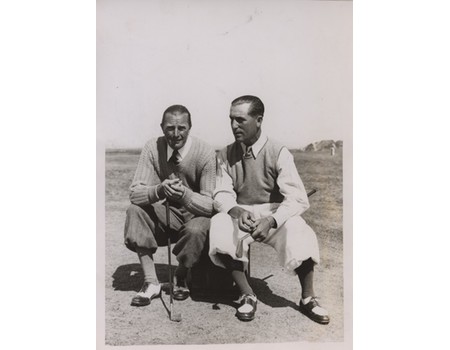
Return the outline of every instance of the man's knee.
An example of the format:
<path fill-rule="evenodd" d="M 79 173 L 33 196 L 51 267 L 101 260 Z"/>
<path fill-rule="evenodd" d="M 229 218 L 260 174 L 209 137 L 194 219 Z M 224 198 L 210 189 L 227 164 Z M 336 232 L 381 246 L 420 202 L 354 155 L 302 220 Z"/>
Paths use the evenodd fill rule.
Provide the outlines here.
<path fill-rule="evenodd" d="M 147 208 L 143 208 L 135 204 L 131 204 L 127 209 L 126 213 L 125 228 L 125 234 L 129 231 L 147 231 L 147 227 L 153 234 L 155 232 L 155 228 L 157 224 L 157 222 L 152 214 L 151 207 Z"/>
<path fill-rule="evenodd" d="M 211 224 L 218 225 L 224 224 L 228 224 L 233 221 L 230 215 L 225 213 L 218 213 L 214 215 L 211 220 Z"/>
<path fill-rule="evenodd" d="M 181 236 L 193 237 L 202 238 L 206 238 L 208 232 L 210 227 L 210 219 L 208 218 L 203 217 L 199 217 L 191 220 L 185 224 L 184 225 L 181 231 Z"/>
<path fill-rule="evenodd" d="M 232 217 L 228 214 L 224 213 L 218 213 L 212 217 L 211 220 L 210 224 L 211 228 L 211 232 L 215 235 L 222 235 L 225 231 L 227 235 L 228 234 L 233 231 L 234 226 Z"/>
<path fill-rule="evenodd" d="M 134 204 L 130 204 L 130 205 L 127 209 L 126 213 L 127 217 L 134 217 L 141 216 L 146 212 L 139 206 Z"/>
<path fill-rule="evenodd" d="M 306 225 L 306 223 L 304 219 L 300 216 L 294 216 L 287 219 L 284 225 L 289 228 L 296 228 L 301 227 Z"/>

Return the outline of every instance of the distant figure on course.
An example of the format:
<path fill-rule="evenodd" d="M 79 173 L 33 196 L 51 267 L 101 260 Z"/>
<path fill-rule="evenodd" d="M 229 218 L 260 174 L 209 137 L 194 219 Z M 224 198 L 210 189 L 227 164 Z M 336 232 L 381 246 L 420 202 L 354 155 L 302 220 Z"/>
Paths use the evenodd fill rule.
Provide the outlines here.
<path fill-rule="evenodd" d="M 272 246 L 277 252 L 280 264 L 292 275 L 297 275 L 302 289 L 299 310 L 309 318 L 321 324 L 329 324 L 329 317 L 327 311 L 319 305 L 313 286 L 314 267 L 319 261 L 319 249 L 316 235 L 300 215 L 309 208 L 309 201 L 295 165 L 292 154 L 282 145 L 266 136 L 261 129 L 264 113 L 264 105 L 257 96 L 242 96 L 232 101 L 229 118 L 235 141 L 218 153 L 217 186 L 214 193 L 215 206 L 218 213 L 211 219 L 209 256 L 215 264 L 231 271 L 232 276 L 240 291 L 239 306 L 236 316 L 241 320 L 248 321 L 254 319 L 257 306 L 257 298 L 247 280 L 244 270 L 244 263 L 248 263 L 248 245 L 255 240 Z M 250 234 L 244 241 L 242 252 L 236 255 L 238 240 Z"/>
<path fill-rule="evenodd" d="M 171 238 L 171 242 L 177 242 L 173 250 L 179 263 L 175 275 L 174 300 L 185 300 L 189 295 L 186 280 L 187 272 L 199 259 L 205 243 L 213 209 L 213 201 L 212 197 L 215 185 L 216 169 L 215 151 L 212 147 L 196 138 L 188 135 L 192 126 L 190 113 L 184 106 L 175 105 L 166 109 L 163 115 L 161 126 L 164 136 L 149 140 L 142 150 L 135 175 L 130 188 L 130 196 L 131 204 L 127 210 L 125 226 L 125 246 L 137 253 L 144 273 L 144 282 L 140 291 L 133 298 L 131 304 L 135 306 L 149 305 L 152 299 L 160 296 L 161 287 L 156 274 L 153 256 L 159 246 L 167 245 L 166 209 L 163 202 L 168 201 L 170 206 L 170 219 L 171 229 L 177 232 Z"/>

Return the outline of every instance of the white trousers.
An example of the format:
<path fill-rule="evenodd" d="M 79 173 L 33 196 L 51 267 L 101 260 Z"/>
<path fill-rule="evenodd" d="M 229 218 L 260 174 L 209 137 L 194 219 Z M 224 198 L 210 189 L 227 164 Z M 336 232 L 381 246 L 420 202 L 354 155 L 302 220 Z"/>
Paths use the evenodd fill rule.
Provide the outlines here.
<path fill-rule="evenodd" d="M 273 247 L 277 253 L 280 265 L 283 266 L 288 274 L 295 274 L 295 269 L 300 266 L 302 262 L 310 258 L 317 264 L 320 262 L 319 248 L 316 234 L 300 215 L 289 218 L 282 226 L 270 230 L 267 238 L 262 242 Z M 236 249 L 239 239 L 248 234 L 238 228 L 238 219 L 233 219 L 230 215 L 223 213 L 218 213 L 211 219 L 209 256 L 214 264 L 221 267 L 225 267 L 216 254 L 219 253 L 230 255 L 233 259 L 244 263 L 248 263 L 248 254 L 249 244 L 254 241 L 251 236 L 244 240 L 242 258 L 236 257 Z M 276 209 L 273 205 L 265 204 L 252 206 L 244 205 L 239 206 L 253 213 L 257 219 L 272 215 Z"/>

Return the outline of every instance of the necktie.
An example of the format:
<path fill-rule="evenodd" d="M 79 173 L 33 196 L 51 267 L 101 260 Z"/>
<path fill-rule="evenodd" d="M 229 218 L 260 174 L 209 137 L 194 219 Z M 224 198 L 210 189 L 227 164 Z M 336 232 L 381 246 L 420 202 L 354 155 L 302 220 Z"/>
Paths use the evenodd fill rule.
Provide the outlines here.
<path fill-rule="evenodd" d="M 171 162 L 176 165 L 180 165 L 179 164 L 181 161 L 181 156 L 178 151 L 179 150 L 174 150 L 170 159 Z"/>
<path fill-rule="evenodd" d="M 251 147 L 247 147 L 246 151 L 244 155 L 244 158 L 253 158 L 252 148 Z"/>

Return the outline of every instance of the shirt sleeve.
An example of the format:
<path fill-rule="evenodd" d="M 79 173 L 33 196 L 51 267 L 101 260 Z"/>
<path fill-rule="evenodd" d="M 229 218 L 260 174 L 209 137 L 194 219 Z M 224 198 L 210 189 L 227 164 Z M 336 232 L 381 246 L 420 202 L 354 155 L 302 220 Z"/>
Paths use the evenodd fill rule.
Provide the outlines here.
<path fill-rule="evenodd" d="M 152 160 L 152 156 L 150 148 L 150 143 L 147 143 L 144 147 L 141 153 L 138 164 L 130 189 L 130 194 L 129 196 L 131 203 L 141 206 L 144 206 L 158 201 L 159 199 L 157 192 L 157 187 L 161 182 L 154 168 Z"/>
<path fill-rule="evenodd" d="M 280 189 L 280 193 L 284 196 L 284 199 L 274 214 L 272 215 L 276 221 L 278 227 L 285 223 L 288 218 L 303 214 L 309 207 L 309 201 L 302 181 L 296 168 L 292 154 L 284 147 L 280 152 L 277 162 L 278 175 L 277 179 L 277 183 Z"/>
<path fill-rule="evenodd" d="M 228 211 L 237 205 L 236 197 L 237 198 L 233 185 L 233 182 L 228 170 L 227 162 L 222 152 L 219 152 L 217 159 L 217 166 L 216 187 L 213 198 L 214 198 L 214 206 L 216 211 L 222 213 L 228 213 Z"/>

